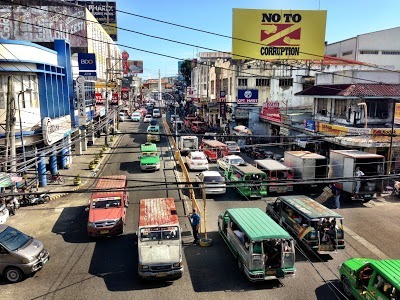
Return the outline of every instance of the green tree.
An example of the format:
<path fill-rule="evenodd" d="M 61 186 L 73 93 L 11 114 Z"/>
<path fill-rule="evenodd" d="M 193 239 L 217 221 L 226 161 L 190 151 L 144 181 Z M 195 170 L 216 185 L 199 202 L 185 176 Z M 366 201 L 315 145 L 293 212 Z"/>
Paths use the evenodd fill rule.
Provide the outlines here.
<path fill-rule="evenodd" d="M 185 83 L 186 81 L 186 86 L 190 86 L 191 84 L 191 78 L 192 64 L 192 60 L 185 60 L 182 64 L 180 70 L 180 72 L 184 78 Z"/>

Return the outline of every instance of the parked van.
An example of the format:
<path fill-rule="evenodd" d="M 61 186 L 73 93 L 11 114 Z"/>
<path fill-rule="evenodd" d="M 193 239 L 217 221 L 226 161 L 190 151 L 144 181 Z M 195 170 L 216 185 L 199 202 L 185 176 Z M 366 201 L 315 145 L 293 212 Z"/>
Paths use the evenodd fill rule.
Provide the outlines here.
<path fill-rule="evenodd" d="M 316 252 L 320 254 L 336 252 L 339 249 L 345 249 L 344 239 L 343 218 L 342 216 L 310 198 L 302 195 L 295 196 L 279 196 L 274 203 L 267 203 L 266 213 L 283 226 L 308 249 Z"/>
<path fill-rule="evenodd" d="M 96 185 L 95 190 L 92 194 L 91 197 L 88 210 L 89 214 L 87 226 L 88 235 L 91 237 L 108 236 L 123 234 L 125 224 L 126 208 L 128 205 L 128 192 L 126 191 L 127 183 L 127 179 L 125 175 L 114 175 L 99 178 Z"/>
<path fill-rule="evenodd" d="M 178 216 L 174 200 L 174 198 L 153 198 L 149 199 L 141 199 L 139 206 L 138 243 L 138 273 L 140 278 L 147 279 L 165 279 L 180 278 L 183 273 L 182 246 L 181 229 L 179 223 Z"/>
<path fill-rule="evenodd" d="M 41 242 L 31 237 L 12 227 L 5 224 L 0 224 L 0 275 L 3 275 L 9 282 L 14 283 L 21 281 L 24 277 L 40 270 L 49 259 L 49 252 L 46 250 Z"/>
<path fill-rule="evenodd" d="M 250 281 L 262 281 L 288 277 L 295 275 L 295 251 L 293 237 L 275 222 L 259 208 L 236 208 L 232 209 L 228 209 L 218 217 L 218 231 L 230 249 L 237 261 L 240 271 L 244 273 Z"/>
<path fill-rule="evenodd" d="M 400 260 L 377 260 L 366 258 L 352 258 L 342 264 L 339 269 L 340 277 L 345 295 L 349 298 L 361 299 L 390 300 L 400 300 L 400 281 L 399 277 L 400 271 Z"/>
<path fill-rule="evenodd" d="M 141 155 L 139 156 L 140 162 L 140 169 L 143 171 L 150 171 L 159 170 L 160 168 L 160 158 L 156 144 L 155 144 L 148 142 L 146 143 L 141 145 Z"/>

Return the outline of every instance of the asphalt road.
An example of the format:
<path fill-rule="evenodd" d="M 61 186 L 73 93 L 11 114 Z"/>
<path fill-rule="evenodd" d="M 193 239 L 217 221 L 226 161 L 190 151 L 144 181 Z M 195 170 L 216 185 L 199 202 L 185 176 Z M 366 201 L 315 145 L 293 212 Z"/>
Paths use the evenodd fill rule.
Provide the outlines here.
<path fill-rule="evenodd" d="M 275 199 L 248 201 L 230 188 L 225 195 L 212 197 L 208 195 L 206 205 L 207 236 L 213 240 L 213 245 L 205 248 L 189 244 L 192 240 L 189 224 L 185 216 L 187 209 L 190 205 L 178 191 L 176 180 L 180 178 L 180 173 L 175 170 L 172 155 L 165 137 L 161 139 L 162 161 L 162 170 L 149 173 L 140 172 L 138 157 L 140 144 L 145 141 L 145 135 L 138 135 L 137 132 L 144 132 L 147 124 L 125 122 L 119 127 L 123 133 L 114 154 L 109 159 L 102 175 L 126 174 L 129 180 L 130 196 L 130 205 L 127 211 L 127 223 L 124 234 L 118 237 L 92 240 L 87 237 L 86 231 L 87 213 L 85 209 L 90 197 L 88 193 L 71 194 L 41 206 L 23 208 L 7 223 L 43 241 L 51 256 L 50 261 L 34 276 L 16 284 L 8 284 L 0 278 L 0 299 L 171 299 L 241 299 L 245 297 L 251 299 L 343 299 L 337 277 L 337 266 L 350 257 L 400 258 L 400 250 L 398 246 L 400 242 L 400 221 L 398 217 L 400 208 L 400 201 L 386 197 L 363 204 L 354 203 L 346 204 L 339 211 L 345 218 L 344 224 L 348 230 L 345 237 L 346 249 L 330 256 L 316 257 L 302 254 L 297 250 L 296 263 L 297 270 L 295 278 L 258 283 L 250 283 L 239 271 L 231 253 L 217 233 L 217 219 L 219 214 L 229 207 L 258 207 L 265 211 L 266 202 Z M 165 197 L 170 196 L 176 199 L 180 221 L 183 231 L 185 272 L 181 279 L 170 282 L 140 282 L 137 276 L 137 257 L 136 234 L 138 219 L 138 203 L 141 198 Z M 198 172 L 190 172 L 193 177 Z"/>

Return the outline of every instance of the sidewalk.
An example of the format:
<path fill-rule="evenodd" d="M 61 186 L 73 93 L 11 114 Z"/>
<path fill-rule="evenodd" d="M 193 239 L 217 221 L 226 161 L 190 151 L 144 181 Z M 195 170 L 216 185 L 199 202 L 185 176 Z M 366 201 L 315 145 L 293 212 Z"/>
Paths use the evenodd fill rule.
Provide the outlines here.
<path fill-rule="evenodd" d="M 50 201 L 66 195 L 70 192 L 86 187 L 86 183 L 93 183 L 93 178 L 98 175 L 104 166 L 104 162 L 108 159 L 111 154 L 112 149 L 110 147 L 114 147 L 118 143 L 120 136 L 116 135 L 113 141 L 109 141 L 109 146 L 104 153 L 104 155 L 96 166 L 94 170 L 89 170 L 89 162 L 93 160 L 100 151 L 105 141 L 104 137 L 97 138 L 94 142 L 92 146 L 88 146 L 86 151 L 84 151 L 82 155 L 75 155 L 73 151 L 72 156 L 73 154 L 72 162 L 69 169 L 60 169 L 59 172 L 64 181 L 63 183 L 48 183 L 48 185 L 44 187 L 39 187 L 37 192 L 36 189 L 32 189 L 32 192 L 39 193 L 50 193 Z M 79 174 L 82 183 L 78 186 L 74 185 L 74 179 Z"/>

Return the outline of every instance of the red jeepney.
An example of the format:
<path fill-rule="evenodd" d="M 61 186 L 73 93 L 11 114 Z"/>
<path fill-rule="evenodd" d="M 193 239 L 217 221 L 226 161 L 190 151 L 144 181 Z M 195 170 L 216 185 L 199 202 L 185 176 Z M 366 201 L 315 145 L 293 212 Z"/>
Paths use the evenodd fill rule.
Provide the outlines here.
<path fill-rule="evenodd" d="M 206 124 L 204 122 L 200 121 L 192 121 L 191 126 L 191 131 L 198 134 L 205 133 L 206 131 Z"/>
<path fill-rule="evenodd" d="M 89 207 L 89 216 L 87 226 L 88 235 L 92 237 L 117 235 L 123 233 L 125 223 L 126 209 L 128 205 L 128 192 L 126 191 L 127 183 L 127 179 L 125 175 L 116 175 L 112 176 L 108 176 L 99 178 L 94 191 L 91 196 Z"/>
<path fill-rule="evenodd" d="M 219 141 L 215 140 L 204 140 L 204 138 L 201 145 L 201 149 L 207 157 L 210 162 L 214 162 L 219 158 L 223 156 L 223 152 L 227 146 L 227 145 Z"/>
<path fill-rule="evenodd" d="M 282 163 L 272 159 L 265 159 L 261 160 L 255 160 L 254 162 L 256 167 L 261 170 L 267 174 L 267 180 L 269 181 L 268 186 L 268 193 L 285 193 L 293 191 L 293 182 L 291 181 L 294 177 L 294 173 L 293 169 L 287 166 Z"/>
<path fill-rule="evenodd" d="M 196 116 L 192 115 L 187 115 L 184 120 L 184 124 L 186 126 L 184 127 L 191 128 L 192 121 L 198 120 L 198 118 Z"/>

